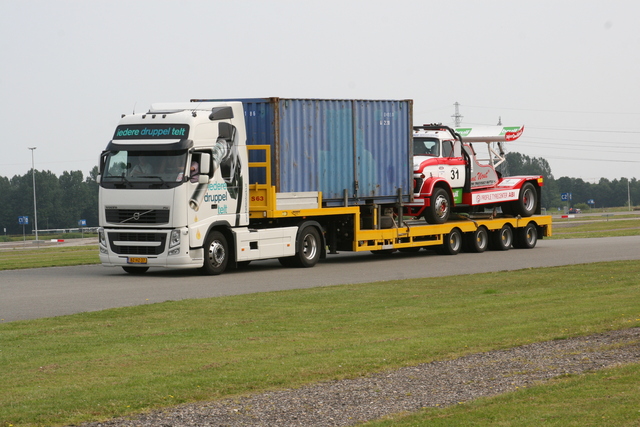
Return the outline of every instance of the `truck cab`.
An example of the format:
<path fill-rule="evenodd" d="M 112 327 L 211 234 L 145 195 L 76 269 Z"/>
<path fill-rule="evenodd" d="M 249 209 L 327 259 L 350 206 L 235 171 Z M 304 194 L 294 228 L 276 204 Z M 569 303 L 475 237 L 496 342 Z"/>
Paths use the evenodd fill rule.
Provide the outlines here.
<path fill-rule="evenodd" d="M 246 157 L 244 127 L 244 115 L 241 103 L 230 103 L 210 106 L 200 111 L 195 104 L 154 104 L 147 113 L 123 116 L 101 157 L 99 186 L 100 257 L 103 264 L 121 266 L 130 273 L 145 272 L 150 266 L 181 267 L 206 266 L 205 260 L 211 256 L 215 258 L 215 248 L 206 247 L 206 240 L 216 226 L 241 227 L 249 224 L 248 192 L 242 178 L 248 174 Z"/>

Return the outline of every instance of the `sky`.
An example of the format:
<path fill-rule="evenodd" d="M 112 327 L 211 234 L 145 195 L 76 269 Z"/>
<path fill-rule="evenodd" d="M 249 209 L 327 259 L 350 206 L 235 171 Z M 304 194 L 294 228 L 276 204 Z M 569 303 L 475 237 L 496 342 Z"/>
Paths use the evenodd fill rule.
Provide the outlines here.
<path fill-rule="evenodd" d="M 33 157 L 36 170 L 48 170 L 57 175 L 79 169 L 86 177 L 110 139 L 121 114 L 147 111 L 151 103 L 185 101 L 194 98 L 238 98 L 413 99 L 415 124 L 434 123 L 452 124 L 457 102 L 462 126 L 487 125 L 526 125 L 521 139 L 505 145 L 506 150 L 548 160 L 555 178 L 566 176 L 593 182 L 640 176 L 640 1 L 568 1 L 292 0 L 173 0 L 19 1 L 0 2 L 0 57 L 3 63 L 0 81 L 0 175 L 9 178 L 30 172 Z"/>

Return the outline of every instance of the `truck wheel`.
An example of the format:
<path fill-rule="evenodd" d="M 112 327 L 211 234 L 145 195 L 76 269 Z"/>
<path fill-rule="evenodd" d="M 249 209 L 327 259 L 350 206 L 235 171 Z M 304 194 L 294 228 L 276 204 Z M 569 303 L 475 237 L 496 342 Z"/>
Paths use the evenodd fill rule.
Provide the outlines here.
<path fill-rule="evenodd" d="M 463 242 L 463 236 L 461 230 L 455 227 L 451 232 L 444 236 L 443 243 L 437 250 L 438 254 L 449 255 L 454 255 L 458 254 L 461 250 Z"/>
<path fill-rule="evenodd" d="M 304 268 L 313 267 L 319 260 L 321 252 L 321 241 L 319 233 L 316 227 L 312 226 L 306 226 L 300 233 L 297 240 L 296 254 L 294 257 L 294 266 Z"/>
<path fill-rule="evenodd" d="M 229 254 L 227 241 L 224 235 L 217 231 L 212 231 L 206 238 L 204 247 L 205 253 L 205 257 L 203 266 L 201 270 L 204 274 L 211 275 L 218 275 L 224 272 L 228 263 Z"/>
<path fill-rule="evenodd" d="M 133 275 L 138 275 L 143 274 L 150 268 L 148 267 L 136 267 L 124 266 L 123 269 L 126 272 Z"/>
<path fill-rule="evenodd" d="M 451 210 L 451 206 L 449 194 L 446 190 L 440 187 L 436 187 L 431 197 L 430 200 L 430 206 L 425 209 L 425 218 L 428 223 L 433 224 L 444 224 L 449 218 Z"/>
<path fill-rule="evenodd" d="M 487 228 L 483 226 L 480 226 L 473 232 L 466 235 L 467 251 L 475 253 L 479 253 L 484 252 L 487 248 L 489 244 L 489 234 Z"/>
<path fill-rule="evenodd" d="M 513 243 L 513 229 L 509 224 L 505 224 L 501 229 L 493 232 L 491 238 L 492 238 L 491 245 L 492 250 L 499 250 L 504 251 L 510 249 Z"/>
<path fill-rule="evenodd" d="M 537 208 L 537 193 L 535 188 L 533 184 L 527 181 L 522 187 L 520 191 L 519 200 L 515 202 L 516 213 L 524 217 L 528 217 L 532 216 L 535 212 Z"/>
<path fill-rule="evenodd" d="M 530 249 L 536 247 L 538 237 L 536 224 L 534 222 L 530 222 L 524 227 L 517 230 L 517 234 L 514 243 L 514 247 L 519 248 L 526 249 Z"/>

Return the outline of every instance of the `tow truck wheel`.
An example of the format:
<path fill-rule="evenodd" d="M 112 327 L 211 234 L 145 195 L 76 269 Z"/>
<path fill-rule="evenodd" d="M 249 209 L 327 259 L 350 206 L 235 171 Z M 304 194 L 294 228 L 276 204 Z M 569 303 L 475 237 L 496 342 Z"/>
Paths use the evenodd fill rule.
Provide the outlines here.
<path fill-rule="evenodd" d="M 523 217 L 527 217 L 531 216 L 535 213 L 537 206 L 537 193 L 535 187 L 530 182 L 526 182 L 522 187 L 520 191 L 519 200 L 515 202 L 516 206 L 516 212 Z"/>
<path fill-rule="evenodd" d="M 483 226 L 479 226 L 474 232 L 466 234 L 467 242 L 466 240 L 468 252 L 479 253 L 484 252 L 487 248 L 489 244 L 489 234 L 487 228 Z"/>
<path fill-rule="evenodd" d="M 525 227 L 518 229 L 515 241 L 514 242 L 514 247 L 519 248 L 526 249 L 530 249 L 536 247 L 538 237 L 536 224 L 530 221 Z"/>
<path fill-rule="evenodd" d="M 293 258 L 294 262 L 294 266 L 304 268 L 313 267 L 318 261 L 320 257 L 321 239 L 318 230 L 313 226 L 306 226 L 300 233 L 297 240 L 297 249 L 296 254 Z"/>
<path fill-rule="evenodd" d="M 443 243 L 437 250 L 438 254 L 449 255 L 454 255 L 458 254 L 461 250 L 463 242 L 463 236 L 461 230 L 457 228 L 455 228 L 448 233 L 448 234 L 444 236 Z"/>
<path fill-rule="evenodd" d="M 513 229 L 509 224 L 505 224 L 501 229 L 493 232 L 492 235 L 491 248 L 494 250 L 499 250 L 504 251 L 510 249 L 513 243 Z"/>
<path fill-rule="evenodd" d="M 444 224 L 449 218 L 451 210 L 451 204 L 449 194 L 445 189 L 439 187 L 434 189 L 430 199 L 430 206 L 427 207 L 425 211 L 425 218 L 428 224 Z"/>
<path fill-rule="evenodd" d="M 202 272 L 208 275 L 218 275 L 224 272 L 227 266 L 229 253 L 227 241 L 224 235 L 217 231 L 213 231 L 206 237 L 204 249 L 205 251 L 205 257 Z"/>

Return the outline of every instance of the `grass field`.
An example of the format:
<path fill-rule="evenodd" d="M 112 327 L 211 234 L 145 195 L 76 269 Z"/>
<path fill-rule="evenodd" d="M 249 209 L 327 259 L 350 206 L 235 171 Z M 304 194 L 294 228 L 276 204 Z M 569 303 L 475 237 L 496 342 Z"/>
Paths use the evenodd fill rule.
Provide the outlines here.
<path fill-rule="evenodd" d="M 68 424 L 122 415 L 180 403 L 213 399 L 331 379 L 345 378 L 483 351 L 640 325 L 640 262 L 614 262 L 521 271 L 377 283 L 172 302 L 50 318 L 0 324 L 0 422 L 0 426 Z"/>
<path fill-rule="evenodd" d="M 87 246 L 76 246 L 37 248 L 6 250 L 0 251 L 0 270 L 33 268 L 44 267 L 65 266 L 95 264 L 99 263 L 98 250 L 98 245 L 89 245 Z"/>
<path fill-rule="evenodd" d="M 209 400 L 333 379 L 338 379 L 484 351 L 623 328 L 640 326 L 640 263 L 634 261 L 592 264 L 432 279 L 409 280 L 163 303 L 51 318 L 0 324 L 0 427 L 62 425 L 125 415 L 186 402 Z M 555 380 L 546 385 L 448 408 L 434 409 L 374 425 L 515 425 L 561 425 L 636 425 L 640 417 L 639 366 L 633 366 Z M 97 246 L 0 251 L 0 269 L 97 263 Z M 554 227 L 556 239 L 566 231 L 572 238 L 583 233 L 613 233 L 597 222 L 590 226 Z"/>

